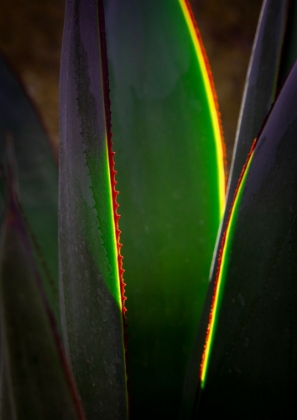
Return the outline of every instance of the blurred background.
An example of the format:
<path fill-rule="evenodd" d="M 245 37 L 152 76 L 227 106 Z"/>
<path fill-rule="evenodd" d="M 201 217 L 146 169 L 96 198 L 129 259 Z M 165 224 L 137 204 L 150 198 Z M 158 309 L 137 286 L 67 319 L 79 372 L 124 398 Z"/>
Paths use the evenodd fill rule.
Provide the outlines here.
<path fill-rule="evenodd" d="M 0 0 L 0 48 L 18 72 L 27 89 L 28 93 L 36 104 L 46 129 L 53 143 L 58 146 L 58 93 L 59 67 L 65 0 Z M 230 166 L 240 106 L 248 64 L 262 1 L 257 0 L 195 0 L 190 1 L 201 34 L 211 67 L 216 88 L 227 149 L 227 159 Z"/>

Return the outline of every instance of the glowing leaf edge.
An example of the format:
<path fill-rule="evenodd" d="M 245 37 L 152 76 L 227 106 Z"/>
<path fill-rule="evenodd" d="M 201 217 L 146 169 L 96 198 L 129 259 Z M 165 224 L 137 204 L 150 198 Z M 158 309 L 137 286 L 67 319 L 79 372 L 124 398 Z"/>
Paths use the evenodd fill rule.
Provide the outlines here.
<path fill-rule="evenodd" d="M 179 0 L 179 2 L 194 48 L 202 75 L 212 123 L 213 125 L 213 133 L 215 141 L 216 158 L 217 162 L 218 178 L 219 206 L 219 211 L 220 219 L 222 218 L 225 208 L 225 193 L 226 189 L 225 170 L 226 165 L 225 150 L 225 145 L 223 139 L 223 132 L 220 117 L 219 109 L 211 71 L 207 58 L 200 33 L 195 22 L 193 14 L 189 4 L 188 0 Z"/>
<path fill-rule="evenodd" d="M 239 206 L 245 183 L 254 154 L 257 139 L 255 139 L 253 143 L 245 165 L 242 171 L 234 197 L 226 227 L 221 243 L 221 247 L 218 258 L 218 262 L 219 262 L 217 270 L 213 296 L 209 317 L 203 354 L 200 369 L 200 374 L 201 388 L 203 389 L 205 384 L 208 366 L 212 348 L 214 336 L 218 319 L 226 272 L 226 260 L 232 239 L 233 232 L 236 221 Z"/>

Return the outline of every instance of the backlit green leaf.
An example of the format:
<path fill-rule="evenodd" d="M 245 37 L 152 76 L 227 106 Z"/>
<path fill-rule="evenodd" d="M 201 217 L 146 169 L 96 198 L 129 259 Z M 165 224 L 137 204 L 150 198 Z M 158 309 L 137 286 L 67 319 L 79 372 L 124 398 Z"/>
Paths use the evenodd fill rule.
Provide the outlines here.
<path fill-rule="evenodd" d="M 229 216 L 238 182 L 252 144 L 259 133 L 273 103 L 275 99 L 278 75 L 287 16 L 288 6 L 288 1 L 279 2 L 278 0 L 265 0 L 263 3 L 256 34 L 249 66 L 238 125 L 229 180 L 225 213 L 222 221 L 214 254 L 210 278 L 210 286 L 207 294 L 205 306 L 197 334 L 194 349 L 185 382 L 183 399 L 184 411 L 190 415 L 193 402 L 200 386 L 198 374 L 202 356 L 209 317 L 209 310 L 213 297 L 213 290 L 220 261 L 220 246 Z"/>
<path fill-rule="evenodd" d="M 179 413 L 183 379 L 206 293 L 212 253 L 224 204 L 224 183 L 222 149 L 219 124 L 211 84 L 200 38 L 192 21 L 187 2 L 181 1 L 130 1 L 105 0 L 107 48 L 109 68 L 112 126 L 117 174 L 121 237 L 127 295 L 128 351 L 129 393 L 132 419 L 176 418 Z"/>

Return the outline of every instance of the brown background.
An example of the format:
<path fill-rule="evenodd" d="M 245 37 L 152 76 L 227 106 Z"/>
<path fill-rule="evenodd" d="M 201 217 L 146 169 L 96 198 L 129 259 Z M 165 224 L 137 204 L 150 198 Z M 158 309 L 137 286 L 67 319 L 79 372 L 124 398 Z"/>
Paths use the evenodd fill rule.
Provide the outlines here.
<path fill-rule="evenodd" d="M 58 85 L 60 52 L 62 35 L 65 0 L 1 0 L 0 7 L 0 49 L 5 53 L 19 73 L 29 93 L 39 108 L 46 128 L 53 142 L 58 145 Z M 230 164 L 241 98 L 250 54 L 262 1 L 257 0 L 196 0 L 191 0 L 192 7 L 201 33 L 211 66 L 216 87 L 226 141 L 228 163 Z"/>

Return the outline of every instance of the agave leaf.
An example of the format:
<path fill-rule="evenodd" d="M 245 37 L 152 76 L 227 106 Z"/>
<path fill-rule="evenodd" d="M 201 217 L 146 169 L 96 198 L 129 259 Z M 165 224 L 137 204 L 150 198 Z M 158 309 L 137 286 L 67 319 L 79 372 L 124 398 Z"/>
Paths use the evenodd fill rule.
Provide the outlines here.
<path fill-rule="evenodd" d="M 127 404 L 123 333 L 123 311 L 120 287 L 118 257 L 120 260 L 116 240 L 116 227 L 115 200 L 112 189 L 112 160 L 109 148 L 110 138 L 109 112 L 106 94 L 108 86 L 105 69 L 104 45 L 101 34 L 102 28 L 97 1 L 69 0 L 66 6 L 60 81 L 61 94 L 60 99 L 61 133 L 59 191 L 59 227 L 61 299 L 62 324 L 65 344 L 84 407 L 88 418 L 125 419 L 127 415 Z"/>
<path fill-rule="evenodd" d="M 34 109 L 22 86 L 6 63 L 4 59 L 0 54 L 0 165 L 6 168 L 7 150 L 7 136 L 12 138 L 12 145 L 19 186 L 19 197 L 27 228 L 30 232 L 30 236 L 46 292 L 55 315 L 59 320 L 58 297 L 58 259 L 57 246 L 58 242 L 57 221 L 57 190 L 58 184 L 57 167 L 52 150 L 44 130 Z M 3 221 L 5 207 L 4 192 L 4 179 L 2 177 L 0 181 L 2 193 L 0 199 L 0 222 Z"/>
<path fill-rule="evenodd" d="M 297 413 L 295 394 L 297 383 L 297 306 L 296 302 L 297 250 L 297 141 L 297 65 L 295 64 L 265 125 L 238 189 L 237 195 L 226 232 L 226 240 L 221 249 L 221 264 L 217 274 L 217 279 L 209 326 L 208 340 L 206 341 L 205 374 L 204 383 L 196 418 L 215 418 L 219 415 L 224 417 L 250 419 L 257 413 L 257 418 L 295 418 Z"/>
<path fill-rule="evenodd" d="M 183 378 L 205 297 L 212 253 L 224 203 L 224 183 L 222 149 L 219 123 L 211 84 L 201 42 L 187 3 L 183 1 L 153 1 L 149 2 L 106 0 L 105 5 L 107 47 L 109 70 L 112 126 L 119 194 L 121 239 L 127 289 L 128 363 L 131 418 L 177 418 L 179 409 Z"/>
<path fill-rule="evenodd" d="M 280 65 L 278 80 L 278 90 L 280 90 L 288 74 L 296 60 L 297 56 L 297 2 L 293 0 L 289 0 L 289 6 L 287 16 L 286 30 L 285 35 L 284 41 L 282 49 L 282 55 Z"/>
<path fill-rule="evenodd" d="M 230 209 L 240 174 L 253 141 L 258 135 L 260 130 L 275 99 L 276 87 L 286 23 L 286 14 L 288 7 L 289 1 L 265 0 L 261 11 L 249 66 L 239 119 L 231 168 L 229 180 L 227 206 L 227 214 Z"/>
<path fill-rule="evenodd" d="M 9 208 L 4 222 L 1 240 L 0 297 L 1 319 L 2 370 L 1 411 L 2 419 L 6 420 L 11 418 L 26 419 L 40 418 L 44 419 L 71 419 L 84 420 L 84 416 L 66 360 L 58 335 L 55 320 L 48 304 L 40 276 L 35 265 L 31 246 L 29 241 L 12 191 L 10 191 Z"/>
<path fill-rule="evenodd" d="M 199 388 L 199 378 L 198 374 L 204 345 L 204 340 L 208 323 L 208 311 L 212 301 L 213 289 L 219 262 L 220 244 L 222 240 L 239 179 L 249 151 L 254 140 L 257 136 L 275 99 L 277 79 L 286 21 L 286 14 L 289 1 L 264 0 L 260 14 L 246 81 L 241 107 L 229 179 L 225 212 L 218 235 L 210 276 L 210 285 L 206 299 L 206 303 L 199 327 L 193 353 L 189 364 L 185 382 L 183 399 L 184 411 L 189 416 L 191 412 L 196 393 Z"/>

